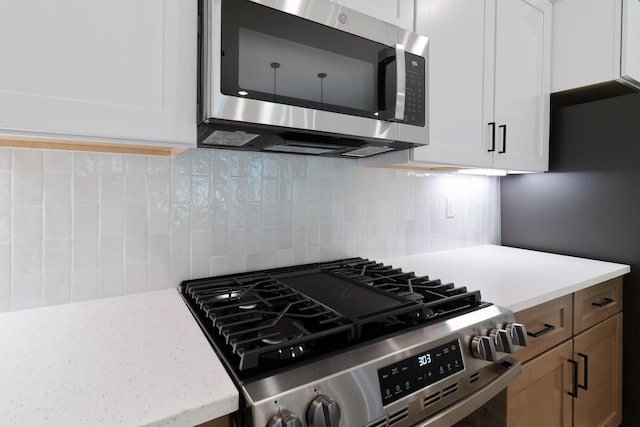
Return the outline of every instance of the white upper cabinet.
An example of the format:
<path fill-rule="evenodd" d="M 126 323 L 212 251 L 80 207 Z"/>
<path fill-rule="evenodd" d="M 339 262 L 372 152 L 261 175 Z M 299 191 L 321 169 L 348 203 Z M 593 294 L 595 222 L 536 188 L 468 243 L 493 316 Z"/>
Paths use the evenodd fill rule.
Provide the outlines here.
<path fill-rule="evenodd" d="M 333 2 L 376 18 L 385 21 L 402 28 L 413 31 L 414 29 L 414 0 L 329 0 Z"/>
<path fill-rule="evenodd" d="M 85 0 L 0 0 L 0 128 L 0 139 L 29 139 L 49 141 L 78 141 L 172 147 L 192 147 L 196 145 L 197 0 L 111 0 L 107 1 Z"/>
<path fill-rule="evenodd" d="M 429 56 L 428 60 L 429 98 L 428 122 L 429 128 L 429 145 L 413 151 L 414 160 L 450 164 L 459 164 L 486 167 L 491 165 L 493 155 L 485 149 L 488 123 L 492 121 L 492 96 L 484 97 L 484 90 L 493 91 L 493 45 L 484 42 L 489 37 L 493 37 L 493 28 L 484 21 L 485 12 L 495 11 L 486 1 L 468 0 L 429 0 L 416 2 L 416 31 L 429 37 Z"/>
<path fill-rule="evenodd" d="M 546 0 L 497 0 L 494 105 L 494 118 L 497 128 L 496 143 L 493 167 L 501 169 L 544 171 L 548 170 L 549 125 L 550 99 L 550 64 L 551 4 Z"/>
<path fill-rule="evenodd" d="M 552 74 L 551 87 L 552 93 L 606 82 L 616 81 L 640 89 L 640 2 L 636 0 L 556 0 L 553 5 Z"/>
<path fill-rule="evenodd" d="M 551 4 L 546 0 L 421 0 L 416 5 L 416 31 L 430 37 L 429 74 L 429 120 L 430 132 L 429 145 L 414 149 L 411 160 L 416 166 L 420 163 L 472 167 L 485 167 L 516 170 L 543 171 L 548 169 Z"/>

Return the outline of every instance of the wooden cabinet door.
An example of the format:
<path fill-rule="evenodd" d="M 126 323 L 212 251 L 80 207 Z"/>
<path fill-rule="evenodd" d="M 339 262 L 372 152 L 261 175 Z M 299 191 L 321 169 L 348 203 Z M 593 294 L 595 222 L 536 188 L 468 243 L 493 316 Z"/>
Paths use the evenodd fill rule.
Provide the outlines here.
<path fill-rule="evenodd" d="M 509 386 L 507 390 L 507 426 L 512 427 L 572 427 L 572 398 L 567 392 L 571 391 L 572 371 L 571 365 L 568 361 L 572 355 L 572 342 L 568 341 L 531 360 L 523 365 L 521 374 Z"/>
<path fill-rule="evenodd" d="M 548 169 L 548 161 L 550 74 L 551 47 L 550 43 L 551 27 L 551 3 L 546 0 L 497 0 L 496 14 L 495 87 L 496 153 L 494 159 L 494 167 L 504 169 L 544 171 Z"/>
<path fill-rule="evenodd" d="M 574 338 L 574 350 L 573 359 L 578 361 L 578 378 L 579 384 L 588 386 L 586 390 L 578 388 L 578 396 L 574 401 L 574 425 L 582 427 L 617 427 L 622 420 L 622 313 L 620 313 L 595 326 Z"/>
<path fill-rule="evenodd" d="M 193 0 L 168 0 L 160 2 L 153 0 L 123 0 L 93 1 L 58 0 L 54 2 L 43 0 L 0 0 L 0 105 L 0 138 L 7 139 L 28 137 L 41 140 L 87 141 L 145 145 L 196 147 L 197 2 Z"/>

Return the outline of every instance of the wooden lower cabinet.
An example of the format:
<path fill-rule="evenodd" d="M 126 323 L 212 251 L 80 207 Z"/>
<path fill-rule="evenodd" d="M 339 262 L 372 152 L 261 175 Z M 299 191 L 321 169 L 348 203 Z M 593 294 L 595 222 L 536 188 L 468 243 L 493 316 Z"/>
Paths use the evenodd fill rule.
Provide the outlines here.
<path fill-rule="evenodd" d="M 587 386 L 587 390 L 578 387 L 578 396 L 574 401 L 574 426 L 618 427 L 622 421 L 622 312 L 600 323 L 574 338 L 574 346 L 573 359 L 578 361 L 578 374 L 579 384 Z M 584 368 L 587 362 L 588 370 Z M 584 372 L 588 372 L 587 379 Z"/>
<path fill-rule="evenodd" d="M 507 393 L 507 425 L 522 427 L 572 427 L 572 397 L 567 393 L 571 390 L 572 372 L 571 364 L 567 361 L 572 358 L 572 342 L 568 341 L 531 360 L 523 365 L 521 375 L 509 385 Z"/>
<path fill-rule="evenodd" d="M 196 427 L 230 427 L 231 425 L 230 417 L 228 416 L 224 416 L 219 418 L 197 425 Z"/>
<path fill-rule="evenodd" d="M 513 355 L 522 362 L 522 373 L 507 388 L 507 427 L 618 427 L 622 421 L 622 278 L 620 277 L 531 308 L 515 313 L 516 321 L 524 324 L 530 334 L 530 346 Z"/>

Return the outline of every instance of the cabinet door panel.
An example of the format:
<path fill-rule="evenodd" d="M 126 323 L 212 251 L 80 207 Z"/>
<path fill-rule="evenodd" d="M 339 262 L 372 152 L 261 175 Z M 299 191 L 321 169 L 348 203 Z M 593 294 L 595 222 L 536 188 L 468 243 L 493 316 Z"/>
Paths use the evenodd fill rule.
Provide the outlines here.
<path fill-rule="evenodd" d="M 493 53 L 491 25 L 485 25 L 485 15 L 491 13 L 493 2 L 470 0 L 428 0 L 416 2 L 416 31 L 429 37 L 429 124 L 430 128 L 429 145 L 414 149 L 413 160 L 420 161 L 481 167 L 491 165 L 493 155 L 488 152 L 484 140 L 488 135 L 491 109 L 492 97 L 484 95 L 492 93 L 493 87 L 484 88 L 485 78 L 492 75 L 492 61 Z"/>
<path fill-rule="evenodd" d="M 507 390 L 507 425 L 511 427 L 572 427 L 572 398 L 568 393 L 571 389 L 572 369 L 568 362 L 572 354 L 572 342 L 568 341 L 556 347 L 524 364 L 520 376 L 510 384 Z"/>
<path fill-rule="evenodd" d="M 162 1 L 142 0 L 132 2 L 126 0 L 96 1 L 62 0 L 54 2 L 43 0 L 0 1 L 0 11 L 9 9 L 11 13 L 0 13 L 0 57 L 4 58 L 0 71 L 0 133 L 4 134 L 83 138 L 96 141 L 114 139 L 123 142 L 132 140 L 195 144 L 196 120 L 196 55 L 197 5 L 195 1 L 166 0 Z"/>
<path fill-rule="evenodd" d="M 591 1 L 579 0 L 556 0 L 553 5 L 552 79 L 551 84 L 552 92 L 558 92 L 609 81 L 616 79 L 620 74 L 620 68 L 621 6 L 622 0 L 595 0 Z M 575 19 L 578 13 L 581 19 Z"/>
<path fill-rule="evenodd" d="M 551 4 L 546 0 L 525 1 L 521 0 L 498 0 L 496 11 L 495 103 L 495 118 L 498 126 L 506 126 L 499 129 L 496 143 L 498 151 L 507 151 L 495 155 L 494 166 L 499 168 L 528 170 L 534 168 L 546 171 L 547 164 L 549 109 L 549 69 L 550 38 L 545 36 L 550 33 L 550 18 Z"/>
<path fill-rule="evenodd" d="M 576 426 L 618 427 L 622 420 L 622 322 L 622 312 L 595 326 L 574 338 L 574 360 L 579 361 L 578 378 L 581 384 L 585 382 L 584 371 L 588 372 L 587 390 L 579 389 L 578 398 L 574 400 L 574 417 Z M 585 358 L 581 354 L 588 357 L 588 369 L 585 368 Z"/>

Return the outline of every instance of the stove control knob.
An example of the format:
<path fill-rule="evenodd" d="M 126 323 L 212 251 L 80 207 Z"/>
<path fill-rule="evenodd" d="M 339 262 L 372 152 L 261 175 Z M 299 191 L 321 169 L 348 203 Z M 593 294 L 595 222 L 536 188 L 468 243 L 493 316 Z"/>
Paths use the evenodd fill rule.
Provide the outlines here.
<path fill-rule="evenodd" d="M 320 395 L 311 402 L 307 412 L 307 422 L 310 427 L 338 427 L 341 413 L 340 407 L 336 401 L 330 397 L 325 395 Z"/>
<path fill-rule="evenodd" d="M 515 351 L 514 345 L 510 334 L 504 329 L 492 329 L 490 332 L 490 337 L 494 340 L 496 349 L 497 351 L 507 353 L 511 353 Z"/>
<path fill-rule="evenodd" d="M 510 323 L 505 326 L 506 331 L 511 335 L 512 340 L 514 344 L 521 346 L 527 346 L 528 342 L 526 327 L 522 324 L 516 323 Z"/>
<path fill-rule="evenodd" d="M 479 359 L 490 361 L 497 361 L 497 356 L 494 341 L 491 337 L 487 336 L 474 336 L 471 341 L 471 348 L 473 356 Z"/>
<path fill-rule="evenodd" d="M 282 409 L 279 413 L 274 415 L 268 422 L 266 427 L 303 427 L 301 420 L 294 414 L 288 410 Z"/>

